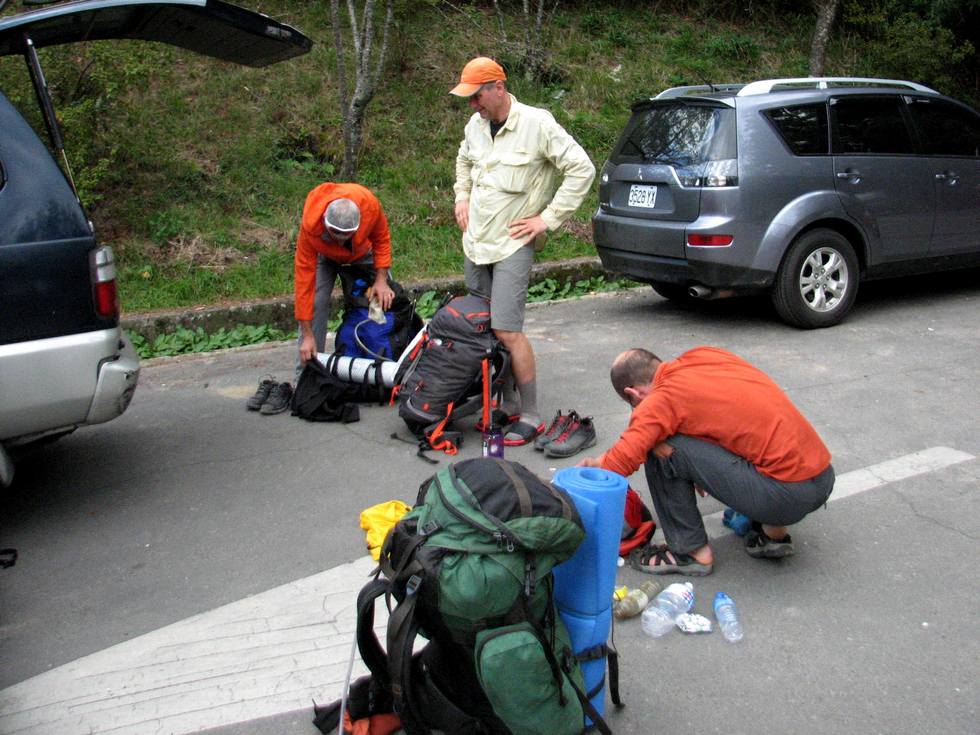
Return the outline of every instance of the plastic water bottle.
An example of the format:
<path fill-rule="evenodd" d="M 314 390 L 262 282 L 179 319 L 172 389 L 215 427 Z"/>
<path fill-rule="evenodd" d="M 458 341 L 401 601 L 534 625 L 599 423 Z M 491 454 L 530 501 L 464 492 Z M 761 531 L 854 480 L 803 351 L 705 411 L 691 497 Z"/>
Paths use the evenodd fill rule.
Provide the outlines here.
<path fill-rule="evenodd" d="M 654 638 L 662 637 L 674 627 L 677 616 L 692 609 L 694 602 L 694 591 L 692 582 L 673 583 L 657 595 L 653 604 L 647 607 L 644 611 L 641 618 L 642 627 L 644 632 Z"/>
<path fill-rule="evenodd" d="M 725 592 L 718 592 L 714 599 L 714 611 L 720 630 L 728 642 L 739 642 L 743 637 L 743 632 L 741 624 L 738 618 L 735 603 Z"/>
<path fill-rule="evenodd" d="M 633 617 L 639 614 L 646 608 L 650 601 L 661 589 L 660 585 L 655 579 L 651 579 L 631 591 L 614 605 L 613 614 L 618 619 L 625 619 Z"/>
<path fill-rule="evenodd" d="M 374 322 L 378 324 L 386 324 L 386 318 L 385 313 L 380 303 L 376 298 L 372 298 L 369 304 L 368 317 Z"/>
<path fill-rule="evenodd" d="M 726 508 L 723 514 L 723 525 L 729 528 L 739 536 L 745 536 L 751 528 L 751 519 L 744 515 L 730 508 Z"/>

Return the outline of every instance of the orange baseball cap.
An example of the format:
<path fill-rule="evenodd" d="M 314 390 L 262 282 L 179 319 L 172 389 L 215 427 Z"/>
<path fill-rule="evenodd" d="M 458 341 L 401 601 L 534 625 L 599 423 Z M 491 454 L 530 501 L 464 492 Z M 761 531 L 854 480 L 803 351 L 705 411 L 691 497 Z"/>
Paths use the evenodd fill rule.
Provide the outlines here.
<path fill-rule="evenodd" d="M 468 97 L 476 93 L 482 84 L 494 81 L 507 79 L 504 69 L 493 59 L 486 57 L 476 57 L 466 64 L 462 71 L 459 83 L 451 90 L 450 94 L 463 97 Z"/>

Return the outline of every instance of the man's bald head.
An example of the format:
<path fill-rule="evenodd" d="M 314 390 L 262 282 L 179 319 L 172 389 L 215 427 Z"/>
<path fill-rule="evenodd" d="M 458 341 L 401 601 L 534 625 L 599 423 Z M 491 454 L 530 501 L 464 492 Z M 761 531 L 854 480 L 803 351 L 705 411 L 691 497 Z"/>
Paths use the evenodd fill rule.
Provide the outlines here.
<path fill-rule="evenodd" d="M 610 378 L 615 391 L 623 400 L 630 401 L 625 391 L 629 387 L 650 385 L 657 368 L 663 362 L 655 354 L 642 348 L 632 348 L 623 352 L 614 360 L 610 372 Z"/>

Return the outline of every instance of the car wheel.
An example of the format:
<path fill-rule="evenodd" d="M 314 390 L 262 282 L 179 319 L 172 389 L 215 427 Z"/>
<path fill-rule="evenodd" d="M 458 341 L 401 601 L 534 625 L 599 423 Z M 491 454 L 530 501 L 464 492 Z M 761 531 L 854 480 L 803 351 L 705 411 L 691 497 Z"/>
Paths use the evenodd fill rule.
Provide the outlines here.
<path fill-rule="evenodd" d="M 794 241 L 787 252 L 778 271 L 772 291 L 772 301 L 781 318 L 790 325 L 808 329 L 826 327 L 839 323 L 850 309 L 856 297 L 859 281 L 858 262 L 853 248 L 845 237 L 832 230 L 818 229 L 804 234 Z"/>
<path fill-rule="evenodd" d="M 659 295 L 664 298 L 679 304 L 688 304 L 693 301 L 693 297 L 691 297 L 686 286 L 672 283 L 655 282 L 650 284 L 654 291 Z"/>

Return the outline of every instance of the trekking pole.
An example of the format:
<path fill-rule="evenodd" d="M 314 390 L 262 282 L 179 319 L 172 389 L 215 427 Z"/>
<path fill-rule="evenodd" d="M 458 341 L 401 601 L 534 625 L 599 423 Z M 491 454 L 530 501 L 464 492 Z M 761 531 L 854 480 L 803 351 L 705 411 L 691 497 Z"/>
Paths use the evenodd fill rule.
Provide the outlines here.
<path fill-rule="evenodd" d="M 351 649 L 347 670 L 343 686 L 340 709 L 337 735 L 344 735 L 344 718 L 348 694 L 352 672 L 355 654 L 357 647 L 357 638 L 355 634 Z"/>

